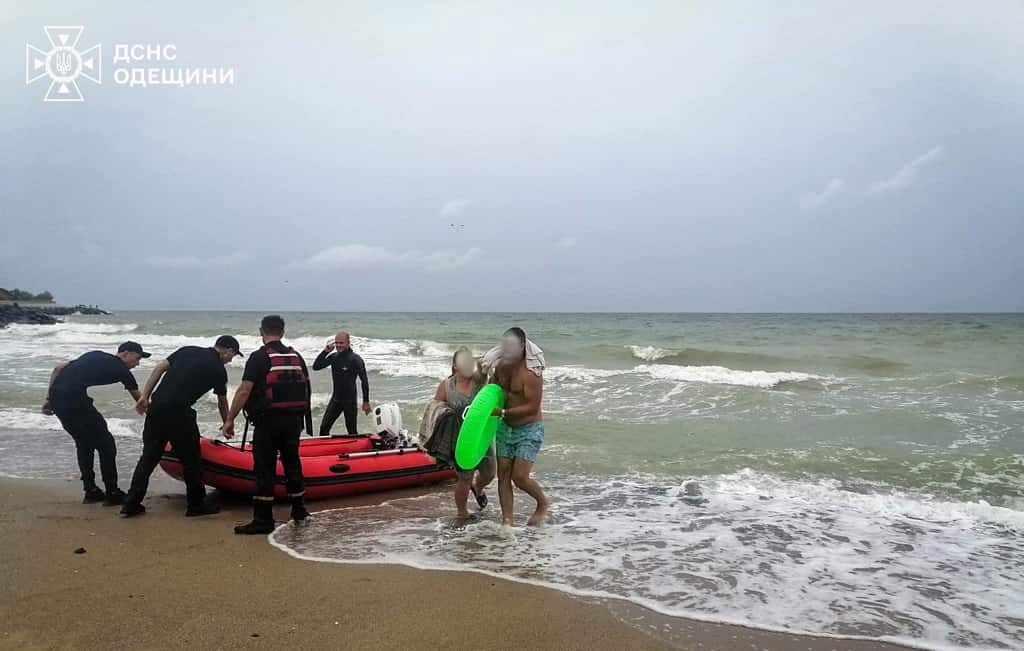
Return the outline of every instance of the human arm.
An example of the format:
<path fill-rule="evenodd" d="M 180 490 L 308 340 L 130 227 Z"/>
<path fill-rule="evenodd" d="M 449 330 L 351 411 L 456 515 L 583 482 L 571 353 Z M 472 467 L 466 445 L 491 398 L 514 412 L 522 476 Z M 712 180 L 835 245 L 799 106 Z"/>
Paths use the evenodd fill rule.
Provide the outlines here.
<path fill-rule="evenodd" d="M 47 396 L 47 401 L 49 401 L 53 385 L 56 379 L 64 369 L 68 366 L 69 362 L 65 362 L 57 365 L 52 371 L 48 387 Z"/>
<path fill-rule="evenodd" d="M 312 398 L 313 394 L 309 371 L 304 360 L 300 355 L 299 357 L 301 366 L 306 379 L 307 403 L 304 415 L 304 428 L 308 436 L 314 436 L 312 416 Z M 333 342 L 329 342 L 324 352 L 333 348 Z"/>
<path fill-rule="evenodd" d="M 440 382 L 437 388 L 433 399 L 437 401 L 443 402 L 447 402 L 447 386 L 448 382 L 447 379 Z"/>
<path fill-rule="evenodd" d="M 56 379 L 68 364 L 67 362 L 65 363 L 59 364 L 52 370 L 47 392 L 41 412 L 50 416 L 53 412 L 50 404 L 51 402 L 51 396 L 53 384 Z"/>
<path fill-rule="evenodd" d="M 257 378 L 265 377 L 270 366 L 270 359 L 263 351 L 256 351 L 249 356 L 239 385 L 223 420 L 222 431 L 225 437 L 229 439 L 234 435 L 234 421 L 245 406 L 254 388 Z"/>
<path fill-rule="evenodd" d="M 140 414 L 144 414 L 148 409 L 152 394 L 161 378 L 170 367 L 170 360 L 163 360 L 156 365 L 143 387 L 141 395 L 137 400 L 135 407 L 136 411 Z"/>
<path fill-rule="evenodd" d="M 331 365 L 334 359 L 329 359 L 332 352 L 332 346 L 329 346 L 321 351 L 314 361 L 313 368 L 314 371 L 321 370 Z"/>
<path fill-rule="evenodd" d="M 121 367 L 122 376 L 120 381 L 136 403 L 138 403 L 142 395 L 139 390 L 137 382 L 133 374 L 129 368 L 122 364 Z"/>
<path fill-rule="evenodd" d="M 363 400 L 362 409 L 365 414 L 369 414 L 371 410 L 371 406 L 369 398 L 369 386 L 367 373 L 364 361 L 360 357 L 358 367 L 358 375 L 361 385 Z"/>
<path fill-rule="evenodd" d="M 247 380 L 243 380 L 237 388 L 226 414 L 223 415 L 223 419 L 222 432 L 225 438 L 231 439 L 234 434 L 234 422 L 238 415 L 244 407 L 251 393 L 254 386 L 254 382 Z M 226 396 L 223 400 L 226 405 Z"/>
<path fill-rule="evenodd" d="M 217 396 L 218 408 L 222 423 L 226 422 L 230 407 L 227 398 L 227 372 L 222 365 L 219 369 L 219 373 L 213 389 L 215 395 Z"/>
<path fill-rule="evenodd" d="M 222 420 L 222 423 L 227 422 L 228 418 L 229 410 L 229 404 L 226 395 L 217 395 L 218 406 L 218 410 Z"/>

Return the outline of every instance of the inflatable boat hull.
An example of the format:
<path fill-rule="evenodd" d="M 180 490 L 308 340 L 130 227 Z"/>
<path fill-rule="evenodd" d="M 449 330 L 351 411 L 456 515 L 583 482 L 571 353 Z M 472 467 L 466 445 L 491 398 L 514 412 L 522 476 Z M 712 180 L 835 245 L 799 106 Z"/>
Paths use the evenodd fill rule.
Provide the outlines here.
<path fill-rule="evenodd" d="M 415 448 L 375 451 L 368 435 L 300 439 L 300 451 L 307 499 L 320 499 L 388 490 L 449 480 L 455 477 L 454 470 L 441 467 L 434 458 Z M 208 486 L 232 493 L 251 495 L 255 492 L 252 446 L 248 443 L 243 451 L 238 445 L 201 437 L 200 448 L 203 470 L 203 482 Z M 168 445 L 160 464 L 166 473 L 180 481 L 183 477 L 181 462 Z M 285 480 L 282 466 L 278 460 L 275 487 L 275 498 L 286 498 Z"/>

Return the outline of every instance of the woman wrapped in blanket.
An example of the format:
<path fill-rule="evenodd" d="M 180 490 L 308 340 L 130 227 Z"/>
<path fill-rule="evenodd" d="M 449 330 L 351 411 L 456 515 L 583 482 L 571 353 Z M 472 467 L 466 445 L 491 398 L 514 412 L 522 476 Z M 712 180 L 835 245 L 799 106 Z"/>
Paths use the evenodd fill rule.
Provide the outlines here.
<path fill-rule="evenodd" d="M 477 361 L 467 347 L 460 347 L 453 356 L 451 375 L 439 384 L 433 399 L 446 403 L 460 418 L 464 411 L 471 403 L 485 381 L 478 369 Z M 486 507 L 488 501 L 484 490 L 495 478 L 495 455 L 493 445 L 475 469 L 466 470 L 458 468 L 454 497 L 459 518 L 465 518 L 469 516 L 467 508 L 468 496 L 472 492 L 480 509 Z"/>

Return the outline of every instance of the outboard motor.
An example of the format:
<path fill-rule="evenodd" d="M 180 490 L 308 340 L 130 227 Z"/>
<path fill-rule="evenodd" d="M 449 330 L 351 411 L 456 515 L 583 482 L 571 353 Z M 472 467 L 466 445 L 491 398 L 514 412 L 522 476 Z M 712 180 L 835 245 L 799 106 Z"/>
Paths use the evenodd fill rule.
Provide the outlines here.
<path fill-rule="evenodd" d="M 399 407 L 396 403 L 385 403 L 377 406 L 374 410 L 375 432 L 379 434 L 388 433 L 398 436 L 402 434 L 402 419 Z"/>
<path fill-rule="evenodd" d="M 402 427 L 402 420 L 400 410 L 396 403 L 385 403 L 377 406 L 374 410 L 375 431 L 376 435 L 371 438 L 374 449 L 393 449 L 404 446 L 404 431 Z"/>

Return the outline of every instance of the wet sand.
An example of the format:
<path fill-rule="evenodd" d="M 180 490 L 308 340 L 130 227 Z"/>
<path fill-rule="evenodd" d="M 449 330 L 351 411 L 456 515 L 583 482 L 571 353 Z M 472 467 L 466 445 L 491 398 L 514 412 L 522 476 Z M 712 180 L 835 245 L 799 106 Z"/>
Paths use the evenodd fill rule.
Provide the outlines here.
<path fill-rule="evenodd" d="M 314 563 L 297 560 L 271 547 L 264 536 L 234 536 L 231 527 L 249 516 L 245 503 L 228 504 L 221 515 L 186 520 L 180 485 L 167 480 L 155 480 L 144 516 L 129 520 L 117 517 L 117 509 L 83 504 L 73 483 L 0 479 L 0 573 L 5 579 L 0 595 L 0 649 L 256 649 L 260 648 L 477 649 L 731 649 L 781 651 L 861 651 L 903 648 L 884 644 L 766 633 L 741 627 L 704 624 L 671 618 L 672 633 L 659 632 L 669 620 L 635 608 L 574 598 L 557 591 L 495 579 L 474 573 L 423 571 L 403 567 Z M 312 509 L 338 506 L 336 502 L 314 504 Z M 286 518 L 288 508 L 279 506 L 278 518 Z"/>

